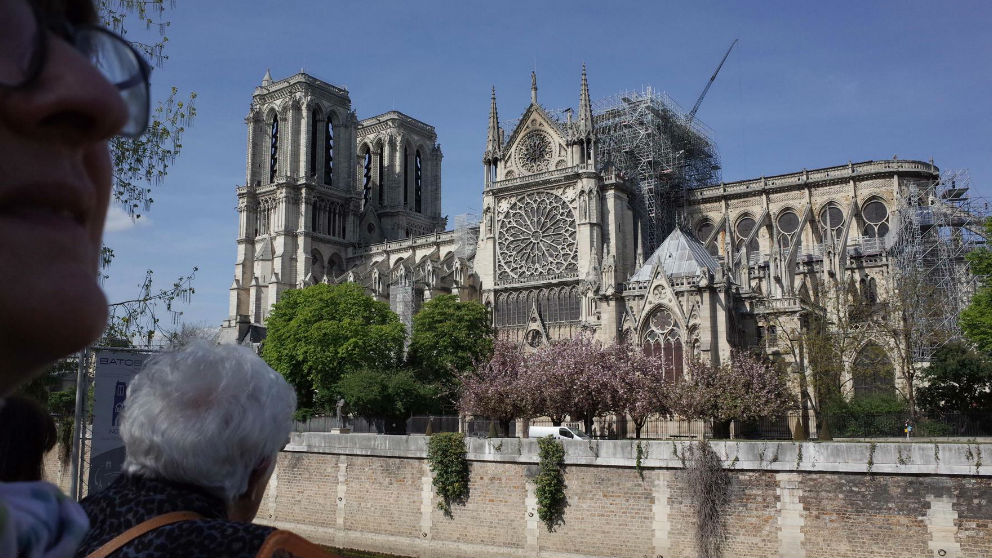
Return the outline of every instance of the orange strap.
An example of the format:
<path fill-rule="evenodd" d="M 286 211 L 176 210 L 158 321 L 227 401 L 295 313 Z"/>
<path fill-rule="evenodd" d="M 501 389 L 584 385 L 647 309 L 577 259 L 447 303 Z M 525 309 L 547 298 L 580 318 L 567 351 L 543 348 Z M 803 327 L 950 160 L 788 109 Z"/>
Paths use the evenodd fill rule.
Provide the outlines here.
<path fill-rule="evenodd" d="M 268 536 L 257 553 L 255 558 L 284 558 L 295 557 L 318 558 L 342 558 L 342 557 L 308 541 L 300 536 L 288 531 L 276 530 Z"/>
<path fill-rule="evenodd" d="M 86 558 L 105 558 L 126 544 L 151 531 L 169 524 L 191 520 L 200 519 L 204 517 L 197 513 L 189 511 L 179 511 L 160 515 L 147 520 L 134 526 L 120 534 L 89 554 Z"/>

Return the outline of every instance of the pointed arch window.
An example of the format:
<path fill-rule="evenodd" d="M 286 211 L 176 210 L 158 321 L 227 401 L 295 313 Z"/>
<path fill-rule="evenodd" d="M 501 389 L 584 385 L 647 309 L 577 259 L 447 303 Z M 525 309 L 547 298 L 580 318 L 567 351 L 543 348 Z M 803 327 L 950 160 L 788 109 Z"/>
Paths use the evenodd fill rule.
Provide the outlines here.
<path fill-rule="evenodd" d="M 319 134 L 320 129 L 319 118 L 320 118 L 318 110 L 316 108 L 312 110 L 311 117 L 311 137 L 309 155 L 309 175 L 312 177 L 316 176 L 317 168 L 317 160 L 319 152 L 318 148 Z"/>
<path fill-rule="evenodd" d="M 845 221 L 845 217 L 842 210 L 835 203 L 830 203 L 821 210 L 819 216 L 819 220 L 822 236 L 825 242 L 829 238 L 838 239 L 842 231 Z"/>
<path fill-rule="evenodd" d="M 270 127 L 270 138 L 271 142 L 270 149 L 270 158 L 269 179 L 270 183 L 275 181 L 278 159 L 278 148 L 279 132 L 278 117 L 273 115 Z"/>
<path fill-rule="evenodd" d="M 706 219 L 697 225 L 696 232 L 696 237 L 701 243 L 705 243 L 712 233 L 715 227 L 712 221 Z M 719 248 L 716 242 L 713 242 L 706 248 L 709 253 L 714 256 L 719 256 Z"/>
<path fill-rule="evenodd" d="M 414 183 L 415 211 L 419 213 L 422 212 L 422 159 L 420 150 L 419 149 L 415 151 L 414 172 Z"/>
<path fill-rule="evenodd" d="M 895 370 L 891 360 L 883 348 L 877 344 L 870 342 L 862 348 L 855 359 L 852 368 L 852 377 L 855 397 L 874 395 L 893 395 L 895 391 Z"/>
<path fill-rule="evenodd" d="M 378 199 L 380 207 L 385 205 L 385 176 L 384 153 L 384 148 L 381 147 L 377 154 L 378 158 Z"/>
<path fill-rule="evenodd" d="M 885 237 L 889 231 L 889 217 L 887 208 L 882 201 L 876 199 L 870 201 L 863 206 L 862 213 L 865 223 L 863 231 L 863 236 L 867 238 L 876 239 L 880 239 Z"/>
<path fill-rule="evenodd" d="M 756 222 L 754 218 L 749 215 L 747 215 L 738 220 L 734 230 L 737 238 L 736 247 L 737 251 L 742 250 L 748 238 L 754 230 L 756 226 Z M 757 238 L 757 234 L 747 245 L 748 253 L 754 254 L 759 251 L 759 244 Z"/>
<path fill-rule="evenodd" d="M 777 222 L 779 233 L 779 246 L 783 251 L 787 250 L 794 244 L 801 242 L 799 231 L 800 220 L 795 211 L 788 209 L 779 215 Z"/>
<path fill-rule="evenodd" d="M 404 208 L 409 207 L 409 158 L 408 147 L 404 146 L 403 151 L 403 200 Z"/>
<path fill-rule="evenodd" d="M 652 312 L 649 318 L 642 337 L 642 348 L 645 353 L 658 359 L 662 362 L 664 378 L 668 381 L 676 381 L 682 378 L 684 361 L 681 334 L 678 324 L 670 310 L 664 307 L 659 307 Z"/>
<path fill-rule="evenodd" d="M 329 114 L 323 130 L 324 134 L 324 155 L 323 180 L 324 184 L 331 186 L 333 182 L 334 137 L 334 128 L 331 116 Z"/>
<path fill-rule="evenodd" d="M 366 150 L 364 155 L 363 166 L 363 207 L 367 206 L 370 200 L 371 188 L 372 162 L 372 158 L 371 151 Z"/>

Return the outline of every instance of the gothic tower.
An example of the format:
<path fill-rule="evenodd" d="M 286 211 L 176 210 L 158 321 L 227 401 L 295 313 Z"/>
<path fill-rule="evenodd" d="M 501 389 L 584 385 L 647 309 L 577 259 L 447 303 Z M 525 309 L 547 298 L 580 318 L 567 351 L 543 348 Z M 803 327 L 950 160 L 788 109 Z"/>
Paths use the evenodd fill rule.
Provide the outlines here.
<path fill-rule="evenodd" d="M 300 73 L 280 81 L 273 81 L 268 70 L 260 86 L 255 89 L 246 122 L 248 126 L 248 149 L 245 185 L 238 188 L 239 229 L 237 243 L 238 250 L 227 327 L 238 327 L 240 339 L 249 323 L 263 323 L 269 309 L 282 291 L 338 276 L 344 272 L 348 248 L 358 236 L 358 213 L 361 203 L 361 193 L 355 189 L 354 166 L 347 163 L 355 158 L 357 121 L 347 90 Z"/>
<path fill-rule="evenodd" d="M 356 173 L 361 200 L 361 212 L 359 228 L 359 240 L 364 244 L 403 239 L 445 230 L 445 223 L 441 216 L 441 150 L 434 127 L 395 110 L 358 122 Z"/>

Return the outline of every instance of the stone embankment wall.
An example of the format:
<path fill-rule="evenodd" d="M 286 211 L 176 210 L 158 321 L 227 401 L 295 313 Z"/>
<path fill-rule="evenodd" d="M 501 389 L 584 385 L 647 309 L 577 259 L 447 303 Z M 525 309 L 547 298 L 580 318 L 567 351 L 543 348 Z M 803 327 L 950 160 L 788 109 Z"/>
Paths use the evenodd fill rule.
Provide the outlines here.
<path fill-rule="evenodd" d="M 689 442 L 642 441 L 642 477 L 636 469 L 636 441 L 565 441 L 567 496 L 565 523 L 550 533 L 537 518 L 537 501 L 532 480 L 537 471 L 537 441 L 468 439 L 471 468 L 470 496 L 465 506 L 453 506 L 453 519 L 439 511 L 426 459 L 426 437 L 308 433 L 295 435 L 280 456 L 256 521 L 293 530 L 319 543 L 412 556 L 469 556 L 569 557 L 594 556 L 653 557 L 697 556 L 695 518 L 682 461 Z M 711 442 L 730 477 L 729 499 L 722 512 L 725 556 L 992 556 L 992 466 L 992 444 L 730 442 Z"/>

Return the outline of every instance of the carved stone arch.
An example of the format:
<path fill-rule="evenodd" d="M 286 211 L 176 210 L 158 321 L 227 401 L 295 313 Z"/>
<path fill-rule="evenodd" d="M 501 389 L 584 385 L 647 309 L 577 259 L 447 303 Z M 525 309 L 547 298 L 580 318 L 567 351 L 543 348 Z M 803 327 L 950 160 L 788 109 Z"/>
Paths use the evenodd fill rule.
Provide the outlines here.
<path fill-rule="evenodd" d="M 873 338 L 869 338 L 859 345 L 852 358 L 850 369 L 854 397 L 874 395 L 895 395 L 895 365 L 890 352 L 883 345 Z"/>
<path fill-rule="evenodd" d="M 684 347 L 686 331 L 685 324 L 680 323 L 677 313 L 668 306 L 663 304 L 658 304 L 648 312 L 639 332 L 639 343 L 643 351 L 650 356 L 660 358 L 665 379 L 669 381 L 677 381 L 684 375 L 685 355 Z"/>
<path fill-rule="evenodd" d="M 336 279 L 345 272 L 344 262 L 339 253 L 336 252 L 331 254 L 329 258 L 328 257 L 327 272 L 328 276 L 332 279 Z"/>
<path fill-rule="evenodd" d="M 277 100 L 274 104 L 275 109 L 281 119 L 287 118 L 292 107 L 292 100 L 288 98 Z"/>
<path fill-rule="evenodd" d="M 733 236 L 733 249 L 735 253 L 742 249 L 746 240 L 753 230 L 759 227 L 757 219 L 751 211 L 744 211 L 734 217 L 731 231 Z M 753 239 L 749 245 L 749 252 L 756 252 L 760 250 L 760 244 L 755 233 Z M 750 219 L 750 226 L 746 221 Z"/>
<path fill-rule="evenodd" d="M 565 308 L 561 288 L 555 286 L 547 289 L 548 309 L 544 316 L 546 321 L 550 323 L 554 323 L 564 321 L 562 314 L 562 310 Z"/>
<path fill-rule="evenodd" d="M 822 237 L 827 229 L 827 223 L 823 220 L 826 218 L 830 220 L 829 227 L 833 232 L 836 238 L 844 226 L 851 217 L 841 204 L 835 200 L 831 199 L 816 207 L 813 216 L 818 226 L 814 227 L 815 234 Z"/>
<path fill-rule="evenodd" d="M 693 323 L 686 332 L 686 352 L 689 357 L 694 358 L 701 358 L 701 342 L 698 324 Z"/>
<path fill-rule="evenodd" d="M 781 250 L 788 250 L 794 244 L 798 242 L 802 242 L 803 229 L 803 214 L 792 205 L 786 205 L 775 212 L 773 219 L 774 228 L 776 235 L 775 241 Z"/>
<path fill-rule="evenodd" d="M 316 248 L 312 248 L 311 251 L 310 274 L 313 278 L 314 283 L 321 282 L 325 276 L 326 266 L 324 258 L 321 252 Z"/>
<path fill-rule="evenodd" d="M 639 343 L 638 342 L 636 327 L 636 321 L 629 308 L 624 311 L 620 324 L 618 334 L 618 341 L 625 343 L 629 342 L 635 344 Z"/>
<path fill-rule="evenodd" d="M 532 302 L 527 315 L 527 327 L 524 333 L 522 346 L 525 351 L 532 351 L 549 342 L 550 338 L 544 321 L 537 308 L 536 304 Z"/>
<path fill-rule="evenodd" d="M 859 221 L 859 230 L 861 237 L 870 239 L 883 238 L 889 234 L 891 225 L 892 204 L 877 194 L 870 196 L 866 199 L 862 201 L 858 211 Z"/>

